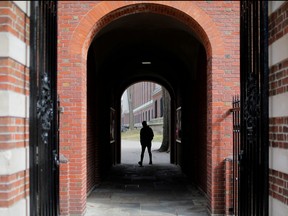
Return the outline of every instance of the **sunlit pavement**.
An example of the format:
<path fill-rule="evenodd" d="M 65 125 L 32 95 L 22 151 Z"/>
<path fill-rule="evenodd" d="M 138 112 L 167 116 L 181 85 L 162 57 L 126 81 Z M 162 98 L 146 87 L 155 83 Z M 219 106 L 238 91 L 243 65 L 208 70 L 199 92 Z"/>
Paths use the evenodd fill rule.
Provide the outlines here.
<path fill-rule="evenodd" d="M 139 167 L 137 163 L 139 162 L 141 148 L 139 142 L 131 141 L 122 141 L 122 163 L 113 167 L 110 172 L 109 176 L 91 193 L 87 199 L 87 209 L 86 216 L 176 216 L 208 216 L 206 208 L 207 203 L 205 197 L 193 185 L 189 183 L 186 177 L 181 171 L 179 167 L 175 165 L 169 164 L 170 155 L 167 153 L 162 153 L 155 151 L 160 148 L 160 143 L 153 143 L 152 151 L 153 159 L 153 165 L 148 165 L 149 158 L 147 152 L 145 152 L 143 167 Z"/>

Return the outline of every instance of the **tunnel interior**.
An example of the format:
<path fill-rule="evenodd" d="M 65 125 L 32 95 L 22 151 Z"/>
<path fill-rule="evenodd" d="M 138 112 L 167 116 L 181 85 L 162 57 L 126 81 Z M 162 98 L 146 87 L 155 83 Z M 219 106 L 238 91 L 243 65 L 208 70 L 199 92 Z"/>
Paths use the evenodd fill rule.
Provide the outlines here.
<path fill-rule="evenodd" d="M 171 97 L 171 163 L 180 165 L 184 173 L 199 187 L 207 193 L 207 104 L 209 93 L 207 82 L 207 58 L 205 49 L 196 35 L 189 27 L 177 20 L 165 15 L 150 13 L 139 13 L 125 16 L 113 21 L 96 34 L 89 48 L 87 58 L 87 192 L 100 182 L 103 177 L 112 166 L 120 162 L 121 155 L 120 138 L 121 95 L 127 87 L 136 82 L 145 81 L 157 82 L 168 90 Z M 176 141 L 176 110 L 181 106 L 181 142 Z M 115 112 L 115 141 L 110 143 L 110 121 L 111 107 Z M 148 61 L 152 64 L 142 64 Z"/>

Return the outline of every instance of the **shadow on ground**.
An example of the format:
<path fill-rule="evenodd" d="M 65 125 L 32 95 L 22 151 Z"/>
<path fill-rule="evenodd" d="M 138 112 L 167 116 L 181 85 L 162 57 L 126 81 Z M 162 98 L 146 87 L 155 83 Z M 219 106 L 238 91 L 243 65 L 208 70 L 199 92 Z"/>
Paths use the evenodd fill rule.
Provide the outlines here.
<path fill-rule="evenodd" d="M 181 170 L 179 166 L 166 163 L 155 163 L 152 165 L 144 165 L 144 168 L 137 165 L 137 156 L 139 155 L 134 154 L 134 159 L 135 163 L 128 163 L 116 165 L 112 168 L 104 181 L 91 193 L 87 199 L 87 211 L 86 216 L 173 216 L 204 216 L 208 215 L 207 210 L 207 201 L 201 192 L 192 184 L 188 180 Z"/>

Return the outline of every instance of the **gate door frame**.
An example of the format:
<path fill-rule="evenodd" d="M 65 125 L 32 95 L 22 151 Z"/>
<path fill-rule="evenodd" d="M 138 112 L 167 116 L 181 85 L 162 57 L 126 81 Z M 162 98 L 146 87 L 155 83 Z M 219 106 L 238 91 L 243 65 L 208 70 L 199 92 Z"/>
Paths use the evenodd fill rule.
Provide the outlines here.
<path fill-rule="evenodd" d="M 268 83 L 269 72 L 268 65 L 268 1 L 241 1 L 240 28 L 240 59 L 241 113 L 241 138 L 239 159 L 240 165 L 238 215 L 243 215 L 268 216 L 269 182 L 269 135 L 268 137 L 269 126 L 268 99 L 269 101 L 268 92 L 269 88 Z"/>
<path fill-rule="evenodd" d="M 29 118 L 30 168 L 30 216 L 54 216 L 59 215 L 59 172 L 58 149 L 58 124 L 57 101 L 57 1 L 31 1 L 30 32 L 30 114 Z"/>

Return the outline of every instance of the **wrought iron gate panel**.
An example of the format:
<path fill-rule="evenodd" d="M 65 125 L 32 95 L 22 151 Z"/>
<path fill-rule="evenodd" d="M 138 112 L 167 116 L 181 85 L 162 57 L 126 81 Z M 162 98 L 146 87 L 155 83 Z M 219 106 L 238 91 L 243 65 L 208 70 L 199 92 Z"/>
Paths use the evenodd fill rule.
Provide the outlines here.
<path fill-rule="evenodd" d="M 238 197 L 239 193 L 238 188 L 239 169 L 239 165 L 240 145 L 240 108 L 241 110 L 240 97 L 238 96 L 234 96 L 236 97 L 233 97 L 232 105 L 232 109 L 233 127 L 233 211 L 234 215 L 237 215 L 238 211 Z"/>
<path fill-rule="evenodd" d="M 268 215 L 268 124 L 268 49 L 268 24 L 267 1 L 241 1 L 240 39 L 240 68 L 241 90 L 241 138 L 239 160 L 240 164 L 239 187 L 239 192 L 238 215 L 258 215 L 264 216 Z"/>
<path fill-rule="evenodd" d="M 29 132 L 30 144 L 30 215 L 35 216 L 51 216 L 58 215 L 59 211 L 59 179 L 58 156 L 58 143 L 57 84 L 57 1 L 31 1 L 30 32 L 30 114 L 30 128 Z"/>

